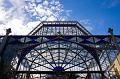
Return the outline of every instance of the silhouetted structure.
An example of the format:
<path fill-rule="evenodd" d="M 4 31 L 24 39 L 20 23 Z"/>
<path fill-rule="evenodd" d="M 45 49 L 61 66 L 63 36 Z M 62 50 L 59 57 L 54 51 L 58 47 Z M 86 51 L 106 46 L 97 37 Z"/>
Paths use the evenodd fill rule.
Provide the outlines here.
<path fill-rule="evenodd" d="M 42 22 L 26 36 L 8 35 L 4 36 L 0 36 L 0 47 L 2 51 L 0 53 L 1 57 L 0 68 L 0 75 L 1 79 L 75 79 L 79 77 L 79 79 L 109 79 L 114 75 L 109 69 L 113 61 L 116 57 L 119 52 L 120 48 L 120 35 L 93 35 L 88 31 L 79 23 L 75 21 L 46 21 Z"/>

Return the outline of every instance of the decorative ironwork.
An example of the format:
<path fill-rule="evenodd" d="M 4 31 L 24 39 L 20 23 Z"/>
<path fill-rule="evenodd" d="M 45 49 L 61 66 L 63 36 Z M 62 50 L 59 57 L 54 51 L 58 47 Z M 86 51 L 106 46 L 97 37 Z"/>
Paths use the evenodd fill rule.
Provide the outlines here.
<path fill-rule="evenodd" d="M 44 79 L 48 77 L 52 77 L 56 78 L 59 77 L 69 79 L 65 77 L 63 76 L 65 76 L 69 74 L 74 74 L 76 73 L 79 77 L 81 79 L 95 79 L 99 78 L 103 79 L 104 78 L 108 78 L 109 79 L 111 74 L 109 70 L 109 68 L 112 62 L 116 57 L 119 52 L 120 47 L 120 35 L 114 35 L 114 37 L 110 35 L 93 35 L 88 31 L 79 23 L 75 21 L 45 21 L 41 23 L 26 36 L 7 36 L 9 37 L 9 41 L 7 43 L 6 49 L 4 53 L 3 57 L 6 62 L 11 64 L 14 70 L 13 69 L 14 75 L 14 77 L 19 79 L 23 78 L 30 79 Z M 3 40 L 6 36 L 0 36 L 0 45 L 2 45 Z M 62 76 L 60 75 L 64 73 L 64 75 Z"/>

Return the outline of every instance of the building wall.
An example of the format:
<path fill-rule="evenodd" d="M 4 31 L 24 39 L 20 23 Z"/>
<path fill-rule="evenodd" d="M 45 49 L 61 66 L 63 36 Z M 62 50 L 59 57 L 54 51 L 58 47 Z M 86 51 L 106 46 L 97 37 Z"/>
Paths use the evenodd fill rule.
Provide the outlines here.
<path fill-rule="evenodd" d="M 113 73 L 114 71 L 116 75 L 120 76 L 120 55 L 119 53 L 116 59 L 115 59 L 111 66 L 111 70 Z"/>

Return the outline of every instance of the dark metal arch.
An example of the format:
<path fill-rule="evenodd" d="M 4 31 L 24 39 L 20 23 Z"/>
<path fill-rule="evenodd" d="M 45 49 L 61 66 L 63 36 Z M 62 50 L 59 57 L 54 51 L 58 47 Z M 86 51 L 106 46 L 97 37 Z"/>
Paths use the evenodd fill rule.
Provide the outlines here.
<path fill-rule="evenodd" d="M 103 73 L 103 71 L 100 72 Z M 53 49 L 54 49 L 54 48 L 53 47 Z M 37 63 L 36 62 L 36 64 L 37 64 Z M 87 67 L 87 66 L 86 65 L 86 67 Z M 89 73 L 88 72 L 88 74 L 89 74 Z"/>
<path fill-rule="evenodd" d="M 57 49 L 57 48 L 56 47 L 56 49 Z"/>
<path fill-rule="evenodd" d="M 85 45 L 75 42 L 64 39 L 59 36 L 58 36 L 56 41 L 60 41 L 58 40 L 65 41 L 77 44 L 77 45 L 81 46 L 86 49 L 90 49 L 88 50 L 87 51 L 90 53 L 91 53 L 91 54 L 94 58 L 95 56 L 94 57 L 92 53 L 94 53 L 92 52 L 89 52 L 90 50 L 91 51 L 92 50 L 93 51 L 93 50 L 95 48 L 93 48 L 89 46 Z M 37 46 L 40 45 L 39 43 L 38 45 L 35 46 L 34 44 L 33 47 L 31 50 Z M 100 68 L 101 73 L 103 73 L 101 69 Z M 47 40 L 46 44 L 48 42 Z M 52 40 L 53 41 L 54 41 L 56 40 Z M 29 47 L 28 46 L 28 48 L 29 48 Z M 27 50 L 27 49 L 26 48 L 26 50 Z M 30 51 L 30 50 L 29 49 L 29 51 Z M 95 51 L 97 50 L 94 50 Z M 21 59 L 21 61 L 22 61 L 22 60 Z M 50 40 L 50 41 L 51 41 L 51 40 Z"/>
<path fill-rule="evenodd" d="M 79 51 L 78 53 L 74 52 L 76 55 L 81 57 L 84 62 L 85 62 L 83 58 L 79 55 Z M 56 48 L 52 48 L 49 50 L 54 50 L 58 48 Z M 40 52 L 42 53 L 46 52 L 45 50 L 44 52 Z M 73 52 L 74 51 L 70 50 L 71 51 Z M 68 48 L 67 50 L 69 50 Z M 36 56 L 35 58 L 37 58 Z M 87 67 L 87 65 L 85 66 Z M 64 49 L 65 49 L 65 48 L 64 47 Z M 83 49 L 82 48 L 82 50 L 83 50 Z M 47 51 L 48 51 L 48 50 L 47 49 Z M 34 58 L 34 60 L 35 60 L 35 59 Z M 87 69 L 88 69 L 89 68 L 87 68 Z"/>
<path fill-rule="evenodd" d="M 72 43 L 75 43 L 79 45 L 82 46 L 87 49 L 88 51 L 91 51 L 91 49 L 92 49 L 92 51 L 94 50 L 95 51 L 95 50 L 87 46 L 84 45 L 81 45 L 81 44 L 75 42 L 72 42 Z M 100 62 L 97 59 L 99 58 L 96 58 L 97 57 L 97 54 L 94 53 L 94 54 L 92 54 L 92 52 L 90 52 L 91 53 L 91 55 L 95 55 L 95 56 L 93 56 L 97 62 L 98 63 Z M 28 51 L 28 52 L 37 46 L 32 47 L 30 47 L 31 49 L 28 48 L 29 49 L 25 48 L 25 50 L 24 51 Z M 63 40 L 63 41 L 69 41 L 64 39 L 60 38 L 61 40 Z M 25 55 L 22 54 L 22 59 Z M 69 42 L 71 42 L 70 40 Z M 23 52 L 25 54 L 25 52 Z M 20 62 L 21 62 L 21 59 Z M 59 37 L 58 37 L 59 38 Z M 47 43 L 47 42 L 46 42 Z M 89 50 L 88 49 L 89 49 Z M 27 54 L 27 53 L 26 53 Z"/>

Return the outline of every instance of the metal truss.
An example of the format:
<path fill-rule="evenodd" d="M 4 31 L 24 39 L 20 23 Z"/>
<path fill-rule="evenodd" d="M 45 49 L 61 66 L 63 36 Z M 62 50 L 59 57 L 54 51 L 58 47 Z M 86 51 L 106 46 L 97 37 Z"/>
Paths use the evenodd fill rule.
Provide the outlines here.
<path fill-rule="evenodd" d="M 53 79 L 58 77 L 62 78 L 67 79 L 66 75 L 72 74 L 76 74 L 78 75 L 80 79 L 98 79 L 96 78 L 103 79 L 110 79 L 111 74 L 109 70 L 109 68 L 119 52 L 120 46 L 120 35 L 113 35 L 115 36 L 107 35 L 91 35 L 91 33 L 84 28 L 81 24 L 75 21 L 45 21 L 41 23 L 27 35 L 25 36 L 8 36 L 8 40 L 6 45 L 6 49 L 3 56 L 5 62 L 11 64 L 13 69 L 14 75 L 15 78 L 20 79 L 24 79 L 22 78 L 29 79 L 46 79 L 49 77 Z M 2 46 L 5 36 L 0 36 L 0 45 Z M 62 76 L 60 75 L 63 74 Z"/>

